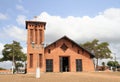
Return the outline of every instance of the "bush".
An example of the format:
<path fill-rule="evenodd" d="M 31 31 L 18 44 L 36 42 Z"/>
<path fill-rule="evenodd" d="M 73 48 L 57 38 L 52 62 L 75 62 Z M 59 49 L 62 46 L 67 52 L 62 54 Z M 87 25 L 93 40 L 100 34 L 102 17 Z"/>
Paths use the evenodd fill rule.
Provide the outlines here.
<path fill-rule="evenodd" d="M 4 68 L 0 68 L 0 70 L 7 70 Z"/>

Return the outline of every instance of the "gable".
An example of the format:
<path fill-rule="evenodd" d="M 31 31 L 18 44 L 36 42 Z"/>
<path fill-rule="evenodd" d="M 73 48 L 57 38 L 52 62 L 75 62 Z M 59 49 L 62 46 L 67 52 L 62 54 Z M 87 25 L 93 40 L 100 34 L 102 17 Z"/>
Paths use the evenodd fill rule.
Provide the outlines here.
<path fill-rule="evenodd" d="M 71 50 L 73 50 L 77 52 L 78 54 L 80 50 L 82 53 L 84 51 L 89 54 L 92 59 L 94 56 L 94 55 L 82 47 L 72 40 L 70 39 L 66 36 L 65 36 L 61 38 L 56 41 L 45 47 L 45 50 L 49 48 L 52 48 L 53 49 L 58 47 L 62 49 L 61 50 L 65 51 L 64 52 L 69 48 L 71 48 Z M 58 44 L 59 44 L 59 45 L 58 46 Z M 78 48 L 75 48 L 76 47 Z"/>

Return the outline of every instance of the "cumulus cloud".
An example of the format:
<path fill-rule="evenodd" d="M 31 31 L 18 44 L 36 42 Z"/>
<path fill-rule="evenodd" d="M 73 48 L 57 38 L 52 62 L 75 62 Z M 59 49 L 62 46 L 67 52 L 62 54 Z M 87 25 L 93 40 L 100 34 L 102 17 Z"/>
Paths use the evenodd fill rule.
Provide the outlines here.
<path fill-rule="evenodd" d="M 108 9 L 103 12 L 102 12 L 94 17 L 90 18 L 92 17 L 87 16 L 79 17 L 69 16 L 65 18 L 63 18 L 59 16 L 52 16 L 45 12 L 41 13 L 37 18 L 37 20 L 43 21 L 47 22 L 46 31 L 46 39 L 49 41 L 54 41 L 54 40 L 58 38 L 56 37 L 62 37 L 60 36 L 66 35 L 70 37 L 74 40 L 81 42 L 82 41 L 92 40 L 96 38 L 103 41 L 114 42 L 118 43 L 119 41 L 120 43 L 120 37 L 119 39 L 120 33 L 120 31 L 118 30 L 120 26 L 120 9 L 118 8 L 112 8 Z M 50 36 L 55 36 L 51 38 Z M 34 18 L 33 20 L 35 20 Z"/>
<path fill-rule="evenodd" d="M 8 19 L 8 16 L 4 14 L 0 13 L 0 20 L 4 20 Z"/>
<path fill-rule="evenodd" d="M 9 26 L 4 27 L 2 32 L 0 33 L 3 33 L 5 39 L 7 37 L 10 41 L 10 39 L 15 40 L 22 41 L 26 41 L 26 35 L 27 37 L 26 32 L 26 30 L 16 26 L 12 25 L 7 25 Z"/>
<path fill-rule="evenodd" d="M 24 25 L 25 27 L 25 24 L 26 16 L 22 15 L 18 15 L 16 20 L 19 25 Z"/>
<path fill-rule="evenodd" d="M 37 15 L 37 19 L 32 19 L 35 20 L 47 22 L 45 33 L 46 35 L 45 40 L 46 38 L 46 43 L 50 43 L 56 40 L 65 35 L 78 42 L 78 43 L 82 43 L 88 41 L 90 41 L 94 39 L 99 39 L 97 40 L 109 42 L 110 46 L 110 50 L 111 49 L 113 53 L 116 52 L 116 57 L 118 58 L 120 57 L 118 53 L 120 50 L 120 43 L 119 45 L 120 40 L 119 35 L 120 37 L 120 30 L 119 32 L 120 24 L 120 8 L 109 8 L 111 9 L 106 9 L 105 11 L 98 13 L 99 14 L 94 17 L 86 16 L 79 17 L 69 16 L 64 18 L 59 16 L 52 16 L 46 12 L 41 13 L 38 17 Z"/>
<path fill-rule="evenodd" d="M 56 40 L 65 35 L 78 42 L 78 43 L 82 43 L 88 41 L 90 41 L 96 38 L 97 39 L 101 41 L 106 41 L 110 43 L 110 47 L 113 52 L 117 54 L 115 55 L 118 57 L 120 57 L 118 53 L 120 50 L 120 43 L 119 45 L 120 40 L 119 35 L 120 37 L 120 30 L 119 32 L 120 22 L 120 8 L 112 8 L 108 9 L 104 10 L 106 11 L 101 12 L 97 15 L 95 17 L 85 16 L 79 17 L 69 16 L 64 18 L 60 16 L 53 16 L 47 13 L 48 12 L 43 12 L 35 19 L 31 19 L 34 20 L 43 21 L 47 23 L 46 26 L 45 35 L 45 39 L 46 43 L 50 43 Z M 11 37 L 17 39 L 21 41 L 26 41 L 26 30 L 13 25 L 9 25 L 3 29 L 3 33 L 4 35 L 6 34 L 8 38 Z M 18 16 L 16 20 L 19 24 L 23 24 L 23 19 L 24 21 L 26 17 L 21 15 L 22 16 Z M 26 52 L 26 48 L 24 48 L 23 51 Z M 20 9 L 22 10 L 22 6 Z"/>

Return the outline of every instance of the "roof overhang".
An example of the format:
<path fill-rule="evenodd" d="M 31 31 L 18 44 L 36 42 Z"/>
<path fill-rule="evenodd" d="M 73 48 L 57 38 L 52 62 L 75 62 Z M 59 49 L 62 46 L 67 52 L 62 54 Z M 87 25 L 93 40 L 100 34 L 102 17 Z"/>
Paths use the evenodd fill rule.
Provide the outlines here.
<path fill-rule="evenodd" d="M 26 23 L 26 30 L 29 23 L 39 24 L 43 24 L 44 26 L 45 27 L 46 26 L 46 22 L 36 21 L 25 21 Z M 44 29 L 45 29 L 45 28 L 44 28 Z"/>

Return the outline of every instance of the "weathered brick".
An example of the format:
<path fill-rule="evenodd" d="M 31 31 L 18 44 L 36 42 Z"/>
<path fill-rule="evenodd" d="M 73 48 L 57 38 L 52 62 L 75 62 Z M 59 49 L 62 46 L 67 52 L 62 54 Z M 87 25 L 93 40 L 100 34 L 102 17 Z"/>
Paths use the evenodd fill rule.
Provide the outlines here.
<path fill-rule="evenodd" d="M 26 21 L 26 26 L 28 34 L 27 43 L 27 72 L 30 73 L 35 73 L 37 65 L 41 63 L 42 64 L 40 68 L 41 70 L 41 72 L 46 72 L 46 59 L 53 59 L 53 72 L 60 72 L 60 57 L 69 57 L 69 72 L 76 72 L 76 59 L 81 59 L 82 61 L 82 71 L 94 71 L 94 66 L 91 55 L 93 56 L 93 55 L 81 47 L 72 40 L 65 36 L 61 38 L 49 45 L 44 48 L 41 47 L 41 45 L 44 41 L 44 36 L 45 24 L 46 24 L 45 22 L 31 21 Z M 67 49 L 66 50 L 61 48 L 64 43 L 66 47 L 67 45 Z M 30 54 L 33 54 L 33 58 L 32 56 L 31 61 L 33 64 L 30 64 Z M 31 37 L 33 42 L 36 42 L 33 48 L 31 42 L 31 41 Z M 40 62 L 39 54 L 43 55 L 42 56 L 42 61 Z M 42 30 L 42 35 L 40 35 L 40 30 Z M 33 31 L 30 31 L 30 29 L 33 29 Z M 35 30 L 36 28 L 37 30 L 37 31 Z M 32 67 L 29 66 L 31 65 Z M 36 38 L 37 36 L 37 40 Z M 38 33 L 35 33 L 36 32 Z"/>

